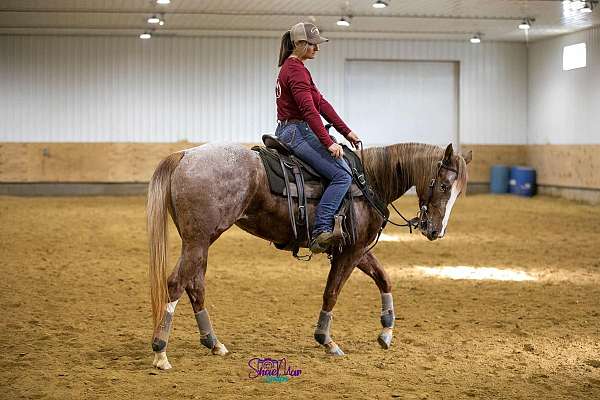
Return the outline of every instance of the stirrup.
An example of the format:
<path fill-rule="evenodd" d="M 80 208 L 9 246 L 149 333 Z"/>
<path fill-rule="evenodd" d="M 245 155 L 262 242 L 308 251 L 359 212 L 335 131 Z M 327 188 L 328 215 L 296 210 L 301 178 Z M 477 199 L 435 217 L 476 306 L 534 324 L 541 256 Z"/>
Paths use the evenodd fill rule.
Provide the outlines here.
<path fill-rule="evenodd" d="M 344 242 L 348 235 L 344 232 L 343 227 L 345 216 L 340 214 L 338 214 L 334 216 L 334 228 L 332 234 L 332 241 L 335 242 Z"/>

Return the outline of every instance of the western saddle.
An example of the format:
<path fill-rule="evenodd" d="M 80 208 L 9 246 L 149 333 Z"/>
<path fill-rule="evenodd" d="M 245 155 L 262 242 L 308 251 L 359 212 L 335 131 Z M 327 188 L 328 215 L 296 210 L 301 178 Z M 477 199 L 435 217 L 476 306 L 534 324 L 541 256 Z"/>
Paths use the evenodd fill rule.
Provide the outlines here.
<path fill-rule="evenodd" d="M 311 240 L 311 232 L 307 207 L 308 199 L 319 200 L 328 182 L 316 172 L 312 167 L 293 155 L 289 148 L 276 137 L 271 135 L 265 134 L 262 139 L 265 146 L 254 146 L 252 150 L 257 151 L 261 159 L 266 171 L 271 192 L 276 195 L 287 198 L 289 218 L 293 233 L 293 238 L 287 243 L 274 243 L 278 249 L 291 250 L 294 257 L 300 260 L 309 260 L 311 255 L 298 256 L 300 247 L 308 247 Z M 355 217 L 353 205 L 353 197 L 365 196 L 366 200 L 380 212 L 389 215 L 386 205 L 380 202 L 367 183 L 360 157 L 349 148 L 342 144 L 346 160 L 352 171 L 353 183 L 335 217 L 333 232 L 339 252 L 345 246 L 355 243 L 356 237 Z M 333 245 L 328 252 L 330 256 L 337 246 Z"/>

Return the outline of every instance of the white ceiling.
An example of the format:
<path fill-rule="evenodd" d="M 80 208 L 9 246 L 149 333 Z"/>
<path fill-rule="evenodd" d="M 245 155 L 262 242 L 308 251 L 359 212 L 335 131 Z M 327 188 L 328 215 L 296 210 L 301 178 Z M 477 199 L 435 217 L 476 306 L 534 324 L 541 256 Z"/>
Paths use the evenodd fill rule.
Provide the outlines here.
<path fill-rule="evenodd" d="M 600 24 L 600 5 L 596 3 L 592 14 L 565 10 L 561 0 L 392 0 L 387 8 L 379 10 L 372 7 L 372 0 L 227 0 L 171 0 L 171 4 L 162 7 L 149 0 L 0 0 L 0 34 L 119 35 L 137 35 L 152 28 L 145 20 L 154 13 L 164 13 L 166 24 L 156 29 L 155 35 L 197 36 L 202 35 L 234 35 L 279 36 L 292 25 L 301 21 L 314 21 L 326 36 L 336 38 L 403 38 L 465 40 L 475 33 L 482 33 L 482 40 L 507 41 L 533 41 L 589 28 Z M 536 18 L 532 28 L 526 33 L 517 27 L 523 16 Z M 335 22 L 343 15 L 352 15 L 351 26 L 347 28 L 338 27 Z"/>

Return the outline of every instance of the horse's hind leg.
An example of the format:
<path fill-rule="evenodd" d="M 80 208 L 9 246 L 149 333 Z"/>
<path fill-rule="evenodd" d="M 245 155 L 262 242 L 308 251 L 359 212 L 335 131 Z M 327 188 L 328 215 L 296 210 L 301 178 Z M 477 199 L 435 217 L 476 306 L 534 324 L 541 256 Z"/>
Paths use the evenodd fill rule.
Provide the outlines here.
<path fill-rule="evenodd" d="M 395 318 L 391 288 L 391 283 L 389 277 L 374 255 L 369 252 L 364 255 L 359 261 L 357 267 L 373 279 L 378 287 L 380 291 L 382 303 L 382 310 L 380 320 L 383 328 L 378 338 L 378 342 L 383 349 L 389 349 L 393 335 L 393 330 Z"/>
<path fill-rule="evenodd" d="M 217 355 L 226 355 L 228 352 L 227 348 L 218 340 L 212 328 L 212 326 L 208 312 L 204 307 L 205 285 L 205 277 L 207 262 L 205 261 L 201 271 L 193 277 L 186 287 L 186 291 L 193 309 L 200 333 L 200 343 L 212 351 L 212 354 Z"/>
<path fill-rule="evenodd" d="M 166 306 L 166 311 L 160 325 L 155 331 L 153 337 L 152 347 L 155 354 L 153 365 L 158 368 L 164 370 L 172 368 L 166 356 L 166 351 L 174 315 L 175 308 L 180 298 L 187 286 L 194 277 L 200 274 L 204 274 L 208 250 L 208 241 L 201 241 L 190 244 L 184 242 L 182 248 L 182 253 L 176 267 L 169 277 L 167 283 L 170 302 Z"/>
<path fill-rule="evenodd" d="M 176 273 L 179 269 L 183 258 L 180 257 L 177 264 L 168 280 L 169 296 L 170 299 L 175 299 L 166 305 L 166 311 L 160 325 L 155 330 L 153 335 L 152 348 L 155 355 L 153 363 L 153 366 L 163 370 L 171 369 L 171 365 L 166 356 L 166 350 L 170 334 L 176 306 L 179 300 L 179 297 L 173 297 L 172 293 L 174 293 L 173 289 L 176 285 L 175 280 L 178 278 Z"/>

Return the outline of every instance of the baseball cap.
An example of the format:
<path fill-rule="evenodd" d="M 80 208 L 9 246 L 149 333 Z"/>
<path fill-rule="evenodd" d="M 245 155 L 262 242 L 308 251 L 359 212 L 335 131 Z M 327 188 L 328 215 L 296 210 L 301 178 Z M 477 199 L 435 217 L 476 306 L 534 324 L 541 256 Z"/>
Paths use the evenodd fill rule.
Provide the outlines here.
<path fill-rule="evenodd" d="M 293 42 L 304 40 L 311 44 L 321 44 L 330 40 L 321 36 L 319 30 L 314 24 L 301 22 L 295 25 L 290 29 L 291 37 Z"/>

